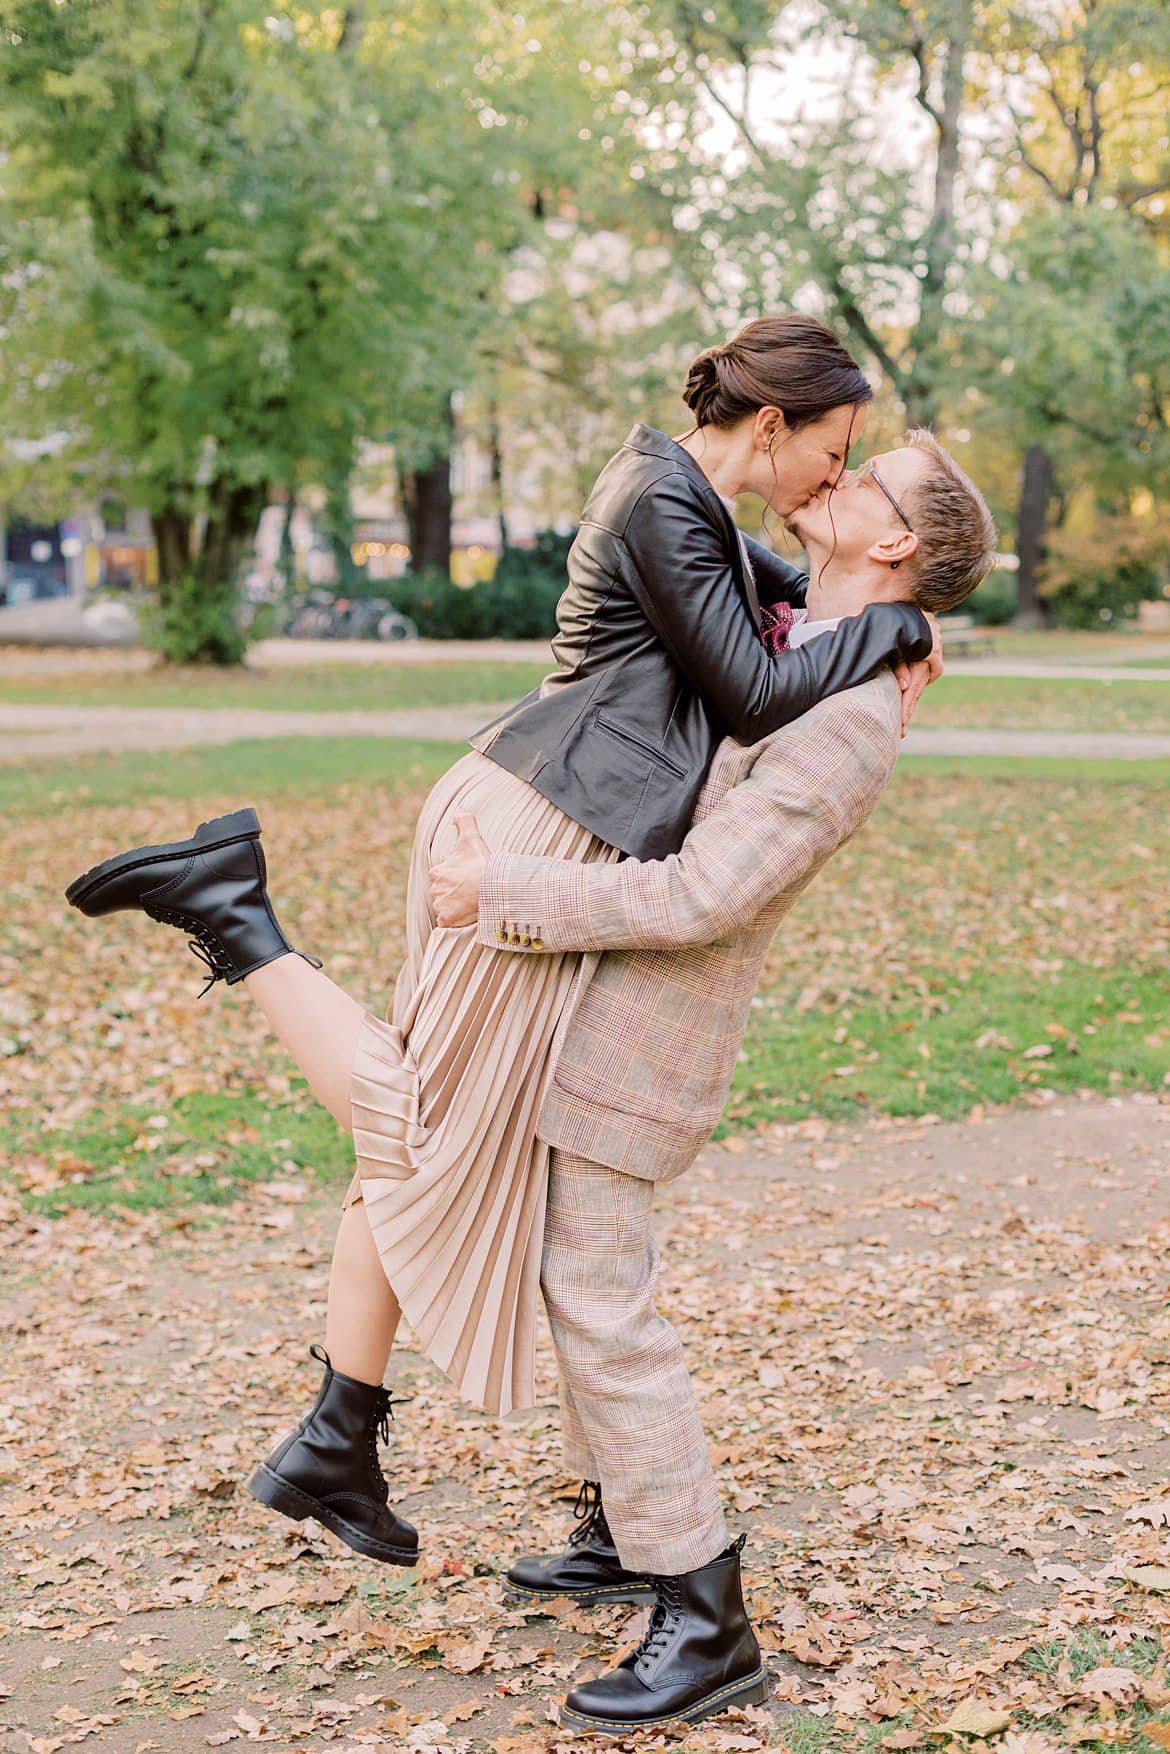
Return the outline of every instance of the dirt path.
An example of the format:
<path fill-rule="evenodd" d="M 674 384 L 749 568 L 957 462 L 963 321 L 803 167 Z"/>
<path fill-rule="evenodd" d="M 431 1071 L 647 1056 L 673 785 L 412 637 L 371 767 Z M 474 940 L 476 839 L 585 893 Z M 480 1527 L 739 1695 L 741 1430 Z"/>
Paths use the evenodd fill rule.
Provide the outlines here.
<path fill-rule="evenodd" d="M 59 759 L 73 754 L 223 744 L 252 738 L 327 737 L 381 737 L 444 741 L 462 740 L 505 709 L 507 703 L 389 711 L 299 712 L 259 709 L 147 708 L 0 704 L 0 765 Z M 1170 735 L 1154 733 L 1090 733 L 942 728 L 912 730 L 902 752 L 909 755 L 1059 757 L 1104 761 L 1170 759 Z"/>
<path fill-rule="evenodd" d="M 552 664 L 547 640 L 438 641 L 381 642 L 373 640 L 307 640 L 280 638 L 257 642 L 246 654 L 246 666 L 261 670 L 347 665 L 388 667 L 460 662 Z M 947 675 L 1046 680 L 1170 682 L 1170 643 L 1146 640 L 1134 643 L 1131 656 L 1113 662 L 1106 656 L 1069 657 L 1066 652 L 1047 657 L 996 656 L 954 657 L 947 660 Z M 157 655 L 139 647 L 0 645 L 0 684 L 7 678 L 29 680 L 67 675 L 107 675 L 113 670 L 129 677 L 157 667 Z"/>
<path fill-rule="evenodd" d="M 1127 1640 L 1159 1620 L 1161 1599 L 1126 1578 L 1135 1566 L 1167 1565 L 1170 1451 L 1166 1242 L 1170 1239 L 1170 1097 L 1051 1103 L 958 1125 L 887 1124 L 853 1132 L 808 1122 L 744 1148 L 714 1148 L 659 1200 L 663 1305 L 683 1331 L 733 1528 L 746 1528 L 749 1599 L 774 1680 L 768 1707 L 704 1731 L 695 1748 L 777 1746 L 786 1712 L 813 1708 L 847 1731 L 907 1711 L 914 1723 L 937 1723 L 974 1690 L 1019 1696 L 1021 1652 L 1075 1626 Z M 412 1573 L 364 1562 L 311 1524 L 296 1526 L 262 1510 L 239 1486 L 256 1459 L 309 1405 L 320 1378 L 305 1349 L 320 1333 L 335 1206 L 294 1172 L 219 1213 L 28 1220 L 10 1200 L 4 1229 L 10 1341 L 0 1364 L 7 1568 L 0 1590 L 0 1749 L 45 1754 L 79 1741 L 118 1754 L 263 1742 L 268 1748 L 519 1753 L 558 1745 L 545 1714 L 575 1674 L 603 1666 L 640 1626 L 627 1609 L 531 1616 L 502 1602 L 497 1578 L 514 1551 L 563 1539 L 576 1486 L 558 1460 L 552 1353 L 542 1332 L 539 1407 L 499 1423 L 464 1407 L 404 1338 L 388 1380 L 414 1400 L 401 1409 L 388 1466 L 395 1499 L 422 1530 L 425 1561 Z"/>

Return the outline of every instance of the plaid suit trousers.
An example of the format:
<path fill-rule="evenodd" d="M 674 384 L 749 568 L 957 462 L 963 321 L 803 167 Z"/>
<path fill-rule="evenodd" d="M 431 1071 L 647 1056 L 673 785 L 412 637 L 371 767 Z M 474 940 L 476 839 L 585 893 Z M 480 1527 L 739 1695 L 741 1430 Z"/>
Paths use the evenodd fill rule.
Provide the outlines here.
<path fill-rule="evenodd" d="M 606 1516 L 624 1567 L 673 1575 L 703 1566 L 725 1549 L 728 1538 L 693 1390 L 678 1334 L 653 1305 L 660 1260 L 649 1226 L 654 1183 L 555 1149 L 550 1160 L 541 1283 L 557 1357 L 566 1464 L 571 1472 L 601 1483 Z"/>

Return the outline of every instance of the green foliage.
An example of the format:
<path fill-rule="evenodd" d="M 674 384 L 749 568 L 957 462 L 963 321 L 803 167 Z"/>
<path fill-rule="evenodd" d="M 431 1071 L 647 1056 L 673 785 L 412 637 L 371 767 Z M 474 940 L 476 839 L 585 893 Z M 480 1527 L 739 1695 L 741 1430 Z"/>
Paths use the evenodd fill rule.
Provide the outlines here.
<path fill-rule="evenodd" d="M 567 585 L 566 560 L 572 537 L 542 531 L 532 549 L 509 547 L 504 551 L 494 577 L 466 588 L 455 585 L 445 574 L 432 570 L 395 581 L 389 591 L 394 607 L 414 621 L 423 638 L 462 640 L 490 639 L 549 639 L 556 631 L 556 606 Z"/>
<path fill-rule="evenodd" d="M 1015 614 L 1018 600 L 1018 586 L 1014 575 L 998 568 L 989 573 L 967 600 L 963 608 L 971 613 L 979 624 L 989 626 L 1002 626 L 1010 622 Z"/>
<path fill-rule="evenodd" d="M 497 637 L 520 639 L 550 638 L 556 631 L 556 606 L 568 583 L 567 562 L 575 531 L 565 536 L 548 529 L 538 533 L 532 548 L 505 547 L 493 579 L 475 587 L 478 592 L 490 591 L 490 607 L 485 604 L 485 614 L 490 616 Z"/>
<path fill-rule="evenodd" d="M 1127 511 L 1111 513 L 1095 511 L 1086 528 L 1084 518 L 1074 518 L 1051 538 L 1042 593 L 1048 601 L 1055 621 L 1062 627 L 1088 629 L 1136 617 L 1141 601 L 1161 598 L 1170 579 L 1170 518 L 1165 514 L 1140 520 Z"/>
<path fill-rule="evenodd" d="M 0 496 L 65 498 L 106 481 L 154 515 L 165 583 L 184 568 L 191 531 L 205 531 L 199 556 L 209 595 L 235 578 L 270 490 L 347 481 L 364 442 L 393 442 L 400 466 L 420 467 L 447 442 L 438 416 L 448 392 L 495 380 L 528 313 L 502 291 L 515 251 L 540 262 L 545 191 L 570 190 L 590 203 L 590 223 L 632 211 L 640 197 L 627 172 L 638 123 L 615 102 L 604 63 L 617 28 L 601 0 L 569 8 L 539 0 L 517 18 L 459 0 L 438 10 L 427 0 L 288 13 L 237 0 L 195 10 L 174 0 L 80 0 L 66 7 L 16 0 L 5 11 L 0 97 L 0 333 L 18 338 L 0 392 L 4 430 L 52 444 L 52 456 L 0 452 Z M 228 647 L 218 635 L 201 657 Z"/>
<path fill-rule="evenodd" d="M 249 637 L 240 629 L 234 581 L 228 581 L 211 588 L 194 572 L 169 582 L 164 594 L 145 605 L 139 616 L 140 630 L 147 644 L 173 664 L 235 665 L 242 663 Z"/>
<path fill-rule="evenodd" d="M 392 583 L 392 600 L 395 608 L 414 622 L 421 637 L 433 639 L 472 640 L 482 637 L 479 591 L 483 589 L 482 585 L 466 588 L 455 585 L 446 574 L 437 569 L 428 569 L 420 573 L 408 574 Z"/>

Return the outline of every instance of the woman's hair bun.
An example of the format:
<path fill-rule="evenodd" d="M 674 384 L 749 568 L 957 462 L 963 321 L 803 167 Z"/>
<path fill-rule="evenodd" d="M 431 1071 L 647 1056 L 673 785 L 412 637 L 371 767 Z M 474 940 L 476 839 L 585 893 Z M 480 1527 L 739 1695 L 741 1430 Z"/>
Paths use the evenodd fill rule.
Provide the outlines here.
<path fill-rule="evenodd" d="M 749 322 L 727 344 L 702 351 L 690 366 L 681 395 L 699 426 L 727 427 L 766 406 L 779 407 L 792 430 L 840 406 L 868 402 L 873 392 L 854 360 L 831 330 L 814 318 L 791 311 Z"/>
<path fill-rule="evenodd" d="M 708 349 L 696 357 L 689 369 L 682 393 L 682 399 L 692 411 L 699 426 L 707 424 L 709 415 L 720 394 L 721 382 L 719 366 L 725 355 L 722 347 Z"/>

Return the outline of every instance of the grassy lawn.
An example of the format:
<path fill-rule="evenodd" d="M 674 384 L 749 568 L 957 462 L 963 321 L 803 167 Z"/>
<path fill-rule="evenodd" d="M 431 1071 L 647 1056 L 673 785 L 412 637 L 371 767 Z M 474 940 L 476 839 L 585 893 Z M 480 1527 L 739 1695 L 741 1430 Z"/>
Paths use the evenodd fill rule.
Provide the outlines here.
<path fill-rule="evenodd" d="M 1116 682 L 1057 678 L 1049 680 L 948 675 L 924 694 L 914 722 L 921 728 L 968 728 L 1121 733 L 1170 733 L 1170 683 L 1151 679 Z"/>
<path fill-rule="evenodd" d="M 1069 630 L 1018 630 L 1008 627 L 983 630 L 993 645 L 996 656 L 1018 657 L 1039 661 L 1079 662 L 1116 665 L 1148 662 L 1166 666 L 1170 661 L 1170 633 L 1140 633 L 1133 629 L 1116 632 Z"/>
<path fill-rule="evenodd" d="M 282 666 L 211 670 L 200 667 L 177 667 L 138 671 L 111 660 L 109 668 L 77 674 L 0 675 L 0 701 L 16 704 L 79 705 L 174 708 L 237 708 L 317 711 L 398 710 L 458 704 L 507 703 L 519 699 L 537 685 L 553 666 L 551 656 L 547 665 L 510 662 L 457 662 L 360 664 L 348 663 L 300 668 Z"/>
<path fill-rule="evenodd" d="M 0 1141 L 21 1191 L 33 1204 L 219 1201 L 238 1183 L 300 1174 L 344 1187 L 348 1150 L 237 991 L 219 987 L 197 1002 L 202 976 L 178 935 L 131 915 L 87 922 L 66 908 L 60 893 L 73 874 L 122 845 L 172 837 L 245 800 L 262 809 L 273 900 L 294 941 L 325 956 L 329 974 L 384 1016 L 401 956 L 405 870 L 414 821 L 427 789 L 460 746 L 350 739 L 238 744 L 171 755 L 138 754 L 0 774 L 7 831 L 0 854 L 0 1047 L 10 1096 Z M 873 820 L 802 898 L 769 956 L 722 1132 L 817 1116 L 963 1114 L 975 1107 L 1057 1092 L 1161 1087 L 1170 1065 L 1170 906 L 1162 878 L 1170 859 L 1166 764 L 904 761 Z"/>
<path fill-rule="evenodd" d="M 133 670 L 111 657 L 108 667 L 92 668 L 78 674 L 0 675 L 0 703 L 38 705 L 229 709 L 233 707 L 290 711 L 404 710 L 447 706 L 509 704 L 536 687 L 551 665 L 499 662 L 449 662 L 256 668 L 219 672 L 196 668 Z M 1115 683 L 1075 679 L 1037 680 L 951 674 L 925 696 L 916 719 L 920 726 L 1119 732 L 1170 732 L 1170 684 L 1142 677 L 1137 639 L 1100 651 L 1089 645 L 1067 654 L 1090 661 L 1134 662 L 1133 679 Z"/>

